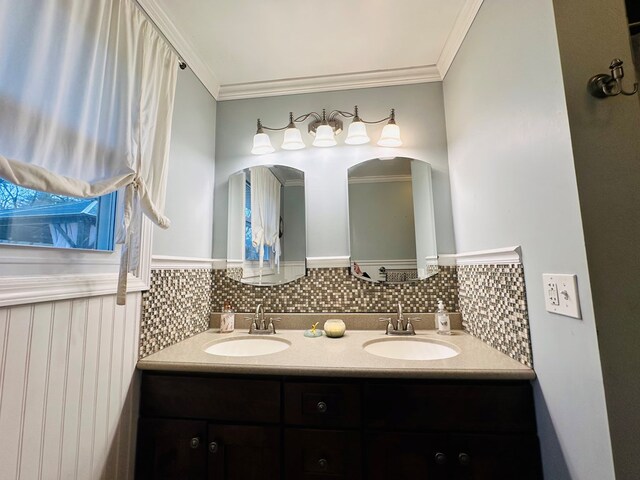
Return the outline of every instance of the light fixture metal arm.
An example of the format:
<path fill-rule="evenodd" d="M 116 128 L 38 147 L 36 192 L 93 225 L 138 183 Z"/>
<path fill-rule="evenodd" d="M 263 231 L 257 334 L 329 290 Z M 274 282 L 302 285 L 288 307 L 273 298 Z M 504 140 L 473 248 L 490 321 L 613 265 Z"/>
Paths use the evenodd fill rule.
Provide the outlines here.
<path fill-rule="evenodd" d="M 290 112 L 290 116 L 289 123 L 282 127 L 269 127 L 262 124 L 258 118 L 258 126 L 264 130 L 275 131 L 281 131 L 286 129 L 292 127 L 294 123 L 298 123 L 303 122 L 310 117 L 314 117 L 318 121 L 322 121 L 322 116 L 316 112 L 312 112 L 306 113 L 294 118 L 292 112 Z"/>

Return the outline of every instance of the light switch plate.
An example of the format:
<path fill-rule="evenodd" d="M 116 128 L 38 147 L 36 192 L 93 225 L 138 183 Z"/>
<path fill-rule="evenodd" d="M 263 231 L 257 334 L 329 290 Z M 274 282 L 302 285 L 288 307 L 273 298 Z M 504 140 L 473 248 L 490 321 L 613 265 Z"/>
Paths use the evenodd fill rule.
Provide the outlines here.
<path fill-rule="evenodd" d="M 581 313 L 577 285 L 577 276 L 572 274 L 543 274 L 545 302 L 546 310 L 550 312 L 575 318 L 581 319 Z"/>

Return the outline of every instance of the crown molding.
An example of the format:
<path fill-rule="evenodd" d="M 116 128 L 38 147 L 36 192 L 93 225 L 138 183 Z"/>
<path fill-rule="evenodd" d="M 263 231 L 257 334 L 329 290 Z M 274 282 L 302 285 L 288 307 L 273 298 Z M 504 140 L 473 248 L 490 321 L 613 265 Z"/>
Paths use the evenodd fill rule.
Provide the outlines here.
<path fill-rule="evenodd" d="M 215 74 L 207 65 L 196 52 L 191 43 L 183 36 L 170 19 L 157 4 L 154 0 L 135 0 L 139 6 L 149 17 L 156 25 L 171 44 L 214 98 L 218 99 L 220 84 Z"/>
<path fill-rule="evenodd" d="M 442 81 L 437 65 L 425 65 L 412 67 L 351 73 L 330 75 L 325 75 L 244 83 L 221 85 L 217 99 L 219 101 L 263 97 L 298 94 L 388 86 Z"/>
<path fill-rule="evenodd" d="M 462 8 L 444 45 L 439 58 L 435 65 L 428 65 L 340 74 L 303 77 L 221 85 L 216 75 L 196 52 L 191 43 L 184 37 L 154 0 L 136 0 L 137 4 L 156 25 L 211 94 L 218 101 L 333 91 L 434 82 L 442 81 L 446 75 L 484 0 L 467 0 Z"/>
<path fill-rule="evenodd" d="M 467 0 L 462 8 L 446 41 L 436 65 L 441 79 L 444 79 L 458 52 L 484 0 Z"/>
<path fill-rule="evenodd" d="M 457 254 L 456 257 L 456 265 L 489 265 L 512 264 L 522 264 L 522 252 L 520 246 L 514 246 L 503 248 Z"/>

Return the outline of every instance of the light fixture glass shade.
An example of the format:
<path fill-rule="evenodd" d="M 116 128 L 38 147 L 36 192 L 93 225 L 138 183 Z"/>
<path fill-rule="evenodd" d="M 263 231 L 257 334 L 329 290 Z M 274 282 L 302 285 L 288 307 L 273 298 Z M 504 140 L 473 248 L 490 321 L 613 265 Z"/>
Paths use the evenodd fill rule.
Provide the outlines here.
<path fill-rule="evenodd" d="M 296 150 L 305 148 L 305 145 L 302 139 L 301 133 L 299 129 L 293 127 L 291 128 L 287 128 L 284 133 L 284 138 L 282 143 L 281 148 L 285 150 Z"/>
<path fill-rule="evenodd" d="M 402 142 L 400 136 L 400 130 L 397 124 L 390 123 L 384 126 L 380 139 L 377 144 L 384 147 L 398 147 L 402 145 Z"/>
<path fill-rule="evenodd" d="M 273 153 L 275 150 L 271 143 L 268 135 L 264 133 L 258 133 L 254 135 L 253 143 L 253 147 L 251 153 L 255 155 L 260 155 L 264 154 Z"/>
<path fill-rule="evenodd" d="M 321 125 L 317 127 L 316 134 L 315 138 L 313 142 L 313 146 L 318 147 L 331 147 L 336 145 L 337 143 L 335 139 L 333 128 L 329 125 Z"/>
<path fill-rule="evenodd" d="M 345 143 L 351 145 L 357 145 L 369 143 L 370 139 L 367 134 L 366 130 L 366 126 L 363 122 L 359 121 L 355 121 L 350 124 L 348 131 L 348 135 L 346 139 L 345 138 Z"/>

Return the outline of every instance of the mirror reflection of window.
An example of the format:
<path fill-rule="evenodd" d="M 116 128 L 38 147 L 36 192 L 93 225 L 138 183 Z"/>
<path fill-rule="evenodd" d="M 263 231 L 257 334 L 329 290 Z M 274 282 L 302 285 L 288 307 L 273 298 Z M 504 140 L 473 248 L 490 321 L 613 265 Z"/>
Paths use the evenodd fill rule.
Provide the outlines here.
<path fill-rule="evenodd" d="M 259 253 L 256 247 L 253 247 L 251 223 L 251 184 L 248 180 L 245 184 L 245 260 L 250 261 L 259 261 Z M 270 249 L 268 246 L 264 246 L 264 260 L 269 262 L 270 256 Z"/>
<path fill-rule="evenodd" d="M 306 275 L 306 229 L 304 173 L 298 169 L 275 165 L 247 168 L 230 176 L 228 185 L 229 193 L 227 236 L 227 277 L 243 283 L 262 286 L 277 285 L 293 281 Z M 252 223 L 256 225 L 251 206 L 253 189 L 252 172 L 258 169 L 266 169 L 260 172 L 270 179 L 275 178 L 278 183 L 277 205 L 270 201 L 270 215 L 264 215 L 258 225 L 265 230 L 263 265 L 260 269 L 259 250 L 255 246 L 260 239 L 253 230 Z M 280 249 L 276 257 L 275 244 Z M 268 182 L 274 186 L 276 182 Z"/>

